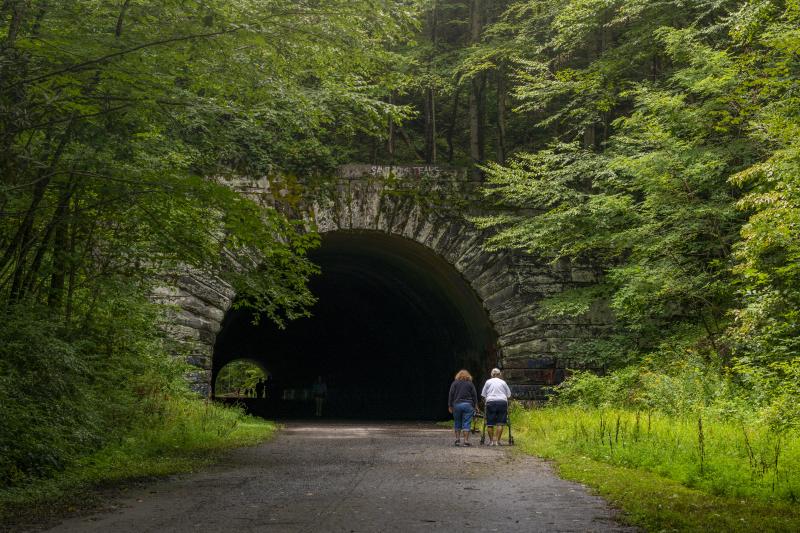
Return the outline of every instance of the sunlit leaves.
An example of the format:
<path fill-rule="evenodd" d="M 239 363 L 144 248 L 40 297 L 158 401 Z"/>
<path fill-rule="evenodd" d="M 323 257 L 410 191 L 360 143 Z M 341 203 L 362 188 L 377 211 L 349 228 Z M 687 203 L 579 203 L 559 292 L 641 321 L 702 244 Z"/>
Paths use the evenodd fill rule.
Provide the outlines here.
<path fill-rule="evenodd" d="M 403 117 L 406 110 L 387 104 L 383 80 L 391 76 L 393 56 L 386 48 L 404 41 L 416 23 L 413 3 L 370 0 L 289 1 L 285 0 L 136 1 L 111 3 L 92 0 L 35 3 L 17 19 L 3 15 L 3 36 L 12 24 L 18 31 L 0 52 L 0 95 L 3 203 L 7 223 L 0 237 L 7 263 L 0 266 L 0 287 L 11 293 L 45 294 L 50 277 L 68 275 L 74 288 L 90 288 L 95 277 L 122 276 L 140 282 L 183 264 L 222 275 L 271 318 L 297 315 L 312 300 L 303 283 L 315 269 L 301 256 L 315 242 L 271 205 L 259 205 L 231 191 L 225 178 L 327 174 L 348 152 L 336 146 L 359 132 L 379 136 L 389 117 Z M 64 254 L 71 256 L 70 272 L 58 274 Z M 281 200 L 292 204 L 297 196 Z"/>

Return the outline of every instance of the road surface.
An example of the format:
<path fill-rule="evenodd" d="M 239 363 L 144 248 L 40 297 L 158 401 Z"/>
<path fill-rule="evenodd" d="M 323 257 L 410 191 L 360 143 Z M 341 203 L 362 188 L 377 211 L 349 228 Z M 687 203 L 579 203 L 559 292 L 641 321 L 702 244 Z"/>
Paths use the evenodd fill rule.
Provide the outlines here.
<path fill-rule="evenodd" d="M 616 523 L 613 510 L 600 498 L 589 493 L 583 486 L 557 478 L 545 462 L 504 447 L 474 446 L 470 448 L 454 447 L 450 431 L 430 423 L 386 423 L 318 422 L 288 422 L 277 438 L 258 447 L 239 449 L 227 455 L 221 463 L 200 473 L 178 476 L 137 489 L 131 497 L 115 502 L 115 509 L 92 516 L 71 518 L 50 531 L 59 532 L 114 532 L 118 533 L 173 532 L 411 532 L 420 531 L 542 532 L 633 531 Z"/>

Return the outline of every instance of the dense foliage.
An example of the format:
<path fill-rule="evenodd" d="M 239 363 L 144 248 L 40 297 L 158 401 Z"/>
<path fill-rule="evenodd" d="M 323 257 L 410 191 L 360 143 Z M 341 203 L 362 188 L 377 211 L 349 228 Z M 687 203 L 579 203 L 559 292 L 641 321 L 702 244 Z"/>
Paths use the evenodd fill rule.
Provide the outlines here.
<path fill-rule="evenodd" d="M 216 377 L 215 386 L 215 396 L 218 397 L 229 395 L 234 396 L 255 396 L 256 392 L 256 385 L 259 381 L 267 378 L 267 374 L 263 369 L 253 362 L 248 360 L 241 359 L 235 360 L 225 365 L 219 372 Z"/>
<path fill-rule="evenodd" d="M 0 6 L 0 283 L 0 479 L 9 484 L 64 468 L 85 450 L 107 445 L 144 417 L 163 411 L 163 396 L 181 395 L 181 368 L 157 326 L 165 312 L 147 300 L 162 276 L 186 266 L 215 272 L 235 287 L 241 300 L 278 323 L 302 315 L 313 300 L 305 285 L 315 269 L 303 256 L 317 238 L 284 216 L 303 188 L 298 177 L 323 176 L 342 161 L 468 163 L 486 184 L 486 201 L 497 213 L 475 222 L 496 231 L 491 248 L 523 250 L 551 262 L 572 262 L 595 269 L 601 280 L 545 300 L 539 312 L 543 319 L 569 320 L 597 308 L 609 309 L 615 320 L 607 334 L 574 344 L 571 356 L 608 375 L 578 374 L 561 388 L 561 400 L 592 408 L 609 405 L 685 418 L 699 411 L 766 424 L 765 435 L 787 435 L 800 425 L 800 132 L 800 3 L 796 0 L 437 0 L 419 2 L 371 0 L 63 0 L 4 0 Z M 271 206 L 258 205 L 230 190 L 227 182 L 241 176 L 269 176 L 289 193 Z"/>
<path fill-rule="evenodd" d="M 512 63 L 514 106 L 536 132 L 536 142 L 519 151 L 508 164 L 486 164 L 487 197 L 497 203 L 498 215 L 478 220 L 482 226 L 499 228 L 490 246 L 524 250 L 551 261 L 567 260 L 603 269 L 602 283 L 564 293 L 545 302 L 540 312 L 543 317 L 578 317 L 597 304 L 609 307 L 616 323 L 608 335 L 574 346 L 575 355 L 591 366 L 614 370 L 634 364 L 638 378 L 614 402 L 649 392 L 640 382 L 653 372 L 680 381 L 694 365 L 702 366 L 707 392 L 695 398 L 700 406 L 719 394 L 741 399 L 783 429 L 800 424 L 798 377 L 800 358 L 797 312 L 800 295 L 797 180 L 800 175 L 798 81 L 800 74 L 800 5 L 795 1 L 731 1 L 547 0 L 514 3 L 487 31 L 473 55 L 484 49 L 514 50 L 504 58 Z"/>
<path fill-rule="evenodd" d="M 477 165 L 486 184 L 484 207 L 496 213 L 473 221 L 495 233 L 488 246 L 491 250 L 516 249 L 557 265 L 572 263 L 595 273 L 598 280 L 544 300 L 537 312 L 541 320 L 564 323 L 603 313 L 613 320 L 606 333 L 574 342 L 567 356 L 591 371 L 574 371 L 544 409 L 519 410 L 516 420 L 524 449 L 571 466 L 572 476 L 615 498 L 638 523 L 650 529 L 795 530 L 800 426 L 800 144 L 800 4 L 795 0 L 461 0 L 430 0 L 419 46 L 406 53 L 414 82 L 397 90 L 396 101 L 414 103 L 419 115 L 390 135 L 384 158 Z"/>
<path fill-rule="evenodd" d="M 178 393 L 179 376 L 157 324 L 165 312 L 146 300 L 163 276 L 180 268 L 207 269 L 232 284 L 245 303 L 277 322 L 303 314 L 312 297 L 304 284 L 315 268 L 303 255 L 317 240 L 281 214 L 284 205 L 264 207 L 232 191 L 225 182 L 238 176 L 279 176 L 291 191 L 297 175 L 325 174 L 347 153 L 339 140 L 358 132 L 371 136 L 404 111 L 384 102 L 384 81 L 390 74 L 392 56 L 387 47 L 401 44 L 413 23 L 413 11 L 406 3 L 371 0 L 190 0 L 170 1 L 140 0 L 4 0 L 0 6 L 0 373 L 0 482 L 9 483 L 63 468 L 80 453 L 112 441 L 143 413 L 158 411 L 159 398 Z"/>
<path fill-rule="evenodd" d="M 800 4 L 795 0 L 522 0 L 489 3 L 481 0 L 431 0 L 427 4 L 420 44 L 406 53 L 413 83 L 399 86 L 396 101 L 413 103 L 420 113 L 391 136 L 384 158 L 434 162 L 477 163 L 483 171 L 488 205 L 496 207 L 496 215 L 476 219 L 479 226 L 496 230 L 490 249 L 517 249 L 554 263 L 573 262 L 597 271 L 601 280 L 544 300 L 538 314 L 544 320 L 564 321 L 606 308 L 615 321 L 606 334 L 575 343 L 569 356 L 589 368 L 606 370 L 606 379 L 582 372 L 558 390 L 563 401 L 661 411 L 678 417 L 712 407 L 746 419 L 755 415 L 779 432 L 800 426 L 800 292 L 799 257 L 800 103 L 796 89 L 800 83 Z"/>

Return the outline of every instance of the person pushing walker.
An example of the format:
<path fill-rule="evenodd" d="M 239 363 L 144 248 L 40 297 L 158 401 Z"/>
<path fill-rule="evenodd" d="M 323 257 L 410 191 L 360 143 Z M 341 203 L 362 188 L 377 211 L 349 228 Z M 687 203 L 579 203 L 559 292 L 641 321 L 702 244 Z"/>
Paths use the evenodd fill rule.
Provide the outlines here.
<path fill-rule="evenodd" d="M 500 378 L 502 372 L 497 368 L 491 369 L 491 378 L 487 380 L 482 390 L 481 395 L 485 402 L 485 408 L 486 424 L 490 441 L 489 446 L 498 446 L 505 426 L 507 422 L 508 412 L 508 402 L 511 396 L 511 392 L 506 382 Z"/>

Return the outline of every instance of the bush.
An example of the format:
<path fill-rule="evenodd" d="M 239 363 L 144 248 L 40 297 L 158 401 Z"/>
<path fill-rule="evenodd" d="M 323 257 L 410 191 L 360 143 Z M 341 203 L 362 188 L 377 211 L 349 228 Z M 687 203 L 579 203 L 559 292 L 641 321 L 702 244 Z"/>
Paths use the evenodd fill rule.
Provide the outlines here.
<path fill-rule="evenodd" d="M 686 351 L 680 357 L 672 354 L 645 357 L 642 363 L 625 367 L 601 376 L 589 371 L 576 371 L 564 382 L 554 388 L 553 402 L 562 405 L 577 405 L 587 407 L 614 407 L 648 411 L 655 410 L 675 417 L 700 410 L 754 415 L 759 400 L 751 388 L 739 380 L 737 375 L 696 352 Z"/>
<path fill-rule="evenodd" d="M 115 439 L 107 439 L 108 443 L 97 451 L 79 457 L 55 477 L 38 479 L 0 490 L 0 529 L 17 530 L 27 524 L 44 522 L 49 517 L 58 517 L 77 508 L 91 507 L 95 488 L 112 483 L 192 471 L 214 460 L 218 452 L 233 447 L 257 444 L 271 435 L 275 428 L 275 424 L 245 415 L 242 409 L 212 403 L 195 398 L 177 396 L 159 402 L 159 413 L 137 418 L 138 422 Z"/>
<path fill-rule="evenodd" d="M 0 319 L 0 484 L 15 485 L 31 478 L 50 476 L 75 462 L 78 458 L 119 438 L 139 421 L 162 410 L 165 396 L 183 393 L 180 378 L 183 369 L 167 352 L 165 342 L 156 325 L 160 310 L 135 293 L 120 291 L 116 297 L 100 302 L 80 325 L 70 327 L 52 317 L 48 309 L 27 303 L 5 308 Z"/>

